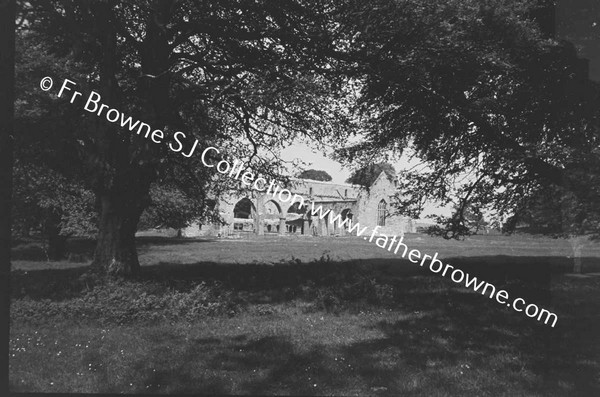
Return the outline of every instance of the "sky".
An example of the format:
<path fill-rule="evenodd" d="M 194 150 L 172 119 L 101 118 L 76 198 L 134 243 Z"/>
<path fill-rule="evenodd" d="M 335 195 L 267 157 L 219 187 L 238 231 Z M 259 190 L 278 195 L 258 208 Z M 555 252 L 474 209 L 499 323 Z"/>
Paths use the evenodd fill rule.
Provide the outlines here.
<path fill-rule="evenodd" d="M 304 168 L 309 169 L 323 170 L 330 174 L 334 183 L 345 183 L 345 180 L 350 176 L 351 170 L 346 168 L 345 170 L 340 163 L 327 157 L 320 151 L 312 149 L 304 143 L 300 142 L 297 142 L 284 149 L 281 153 L 282 160 L 291 161 L 298 159 L 308 164 L 300 168 L 294 169 L 290 167 L 288 170 L 293 176 L 297 174 Z"/>

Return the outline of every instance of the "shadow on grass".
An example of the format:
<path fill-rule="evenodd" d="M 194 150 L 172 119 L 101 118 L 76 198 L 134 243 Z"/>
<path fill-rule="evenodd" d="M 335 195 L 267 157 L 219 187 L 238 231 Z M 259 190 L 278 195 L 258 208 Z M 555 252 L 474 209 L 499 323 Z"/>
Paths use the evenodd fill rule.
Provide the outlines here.
<path fill-rule="evenodd" d="M 161 385 L 172 393 L 204 393 L 326 395 L 506 395 L 600 395 L 600 385 L 598 379 L 598 348 L 588 348 L 599 343 L 600 317 L 582 318 L 575 309 L 554 329 L 534 322 L 507 310 L 490 310 L 490 302 L 477 295 L 456 292 L 445 294 L 432 292 L 420 294 L 419 299 L 401 305 L 405 310 L 422 310 L 401 320 L 383 320 L 364 327 L 379 331 L 380 337 L 370 338 L 353 335 L 359 341 L 347 344 L 339 343 L 334 338 L 326 337 L 309 341 L 300 341 L 286 334 L 258 336 L 254 332 L 234 337 L 191 339 L 173 368 L 156 372 L 144 380 L 144 384 Z M 423 311 L 423 301 L 431 309 Z"/>
<path fill-rule="evenodd" d="M 153 280 L 206 280 L 217 281 L 229 287 L 247 290 L 255 290 L 294 286 L 310 281 L 320 285 L 327 285 L 352 278 L 357 274 L 384 282 L 414 276 L 427 276 L 442 278 L 441 274 L 431 273 L 427 267 L 422 268 L 417 264 L 411 263 L 406 260 L 373 258 L 347 261 L 315 261 L 308 263 L 299 262 L 275 264 L 229 264 L 200 262 L 192 264 L 172 264 L 164 263 L 143 267 L 142 278 Z M 504 283 L 512 281 L 521 281 L 542 287 L 548 286 L 553 275 L 568 273 L 572 270 L 572 260 L 568 258 L 554 257 L 498 256 L 463 257 L 443 259 L 443 263 L 448 263 L 486 281 Z M 591 257 L 582 259 L 586 271 L 600 269 L 600 258 Z"/>
<path fill-rule="evenodd" d="M 48 261 L 47 250 L 47 244 L 41 239 L 33 239 L 33 238 L 26 241 L 21 241 L 20 245 L 14 246 L 11 250 L 11 260 L 36 261 L 43 262 Z M 79 238 L 77 239 L 71 239 L 67 241 L 67 257 L 76 259 L 76 261 L 82 262 L 91 257 L 95 246 L 95 241 L 88 239 Z"/>
<path fill-rule="evenodd" d="M 139 248 L 143 248 L 147 246 L 161 246 L 182 245 L 186 245 L 198 243 L 202 243 L 215 242 L 216 238 L 179 238 L 175 237 L 167 238 L 163 237 L 145 236 L 137 236 L 136 239 L 136 246 Z"/>
<path fill-rule="evenodd" d="M 40 238 L 27 238 L 29 239 L 18 240 L 14 241 L 11 251 L 12 260 L 35 261 L 43 262 L 48 260 L 46 242 Z M 150 247 L 173 246 L 182 246 L 199 243 L 215 242 L 215 239 L 188 238 L 145 236 L 138 236 L 136 239 L 136 245 L 139 252 L 146 252 Z M 84 262 L 92 259 L 96 243 L 95 239 L 75 238 L 71 238 L 67 240 L 66 253 L 66 259 L 75 262 Z"/>
<path fill-rule="evenodd" d="M 142 391 L 157 392 L 167 389 L 172 393 L 243 394 L 441 395 L 496 395 L 499 391 L 506 395 L 599 395 L 600 300 L 593 284 L 583 288 L 559 275 L 572 269 L 571 259 L 555 257 L 480 256 L 442 259 L 449 263 L 510 291 L 512 296 L 519 296 L 559 314 L 560 319 L 555 329 L 529 318 L 412 263 L 393 259 L 370 259 L 344 262 L 284 263 L 279 265 L 198 263 L 189 265 L 162 264 L 144 267 L 139 281 L 162 283 L 184 289 L 200 281 L 216 281 L 229 291 L 255 291 L 256 301 L 285 302 L 297 297 L 285 293 L 285 289 L 307 286 L 346 286 L 348 290 L 357 289 L 356 277 L 395 286 L 395 312 L 406 313 L 402 318 L 379 316 L 376 321 L 361 321 L 358 315 L 342 314 L 346 325 L 360 328 L 360 332 L 352 331 L 349 341 L 343 342 L 334 336 L 335 327 L 325 328 L 328 332 L 308 341 L 293 333 L 289 325 L 278 324 L 274 335 L 273 324 L 263 325 L 273 317 L 252 317 L 251 326 L 241 328 L 238 336 L 205 336 L 189 339 L 182 334 L 156 335 L 156 345 L 148 359 L 160 360 L 164 357 L 172 362 L 150 373 L 134 367 L 128 375 L 134 378 L 145 372 Z M 85 287 L 84 267 L 69 269 L 13 272 L 12 296 L 57 299 L 75 296 Z M 587 270 L 598 266 L 599 258 L 582 258 Z M 141 355 L 136 361 L 143 367 L 146 360 Z M 171 351 L 175 346 L 184 346 L 176 354 Z M 308 334 L 308 328 L 298 332 Z M 362 336 L 374 332 L 377 336 Z"/>
<path fill-rule="evenodd" d="M 45 269 L 29 271 L 15 271 L 11 272 L 10 285 L 10 294 L 12 299 L 28 297 L 32 299 L 42 299 L 61 300 L 76 297 L 86 288 L 86 283 L 82 278 L 89 271 L 89 266 L 82 266 L 63 269 Z"/>
<path fill-rule="evenodd" d="M 298 288 L 304 285 L 329 286 L 355 282 L 358 278 L 384 284 L 401 284 L 403 289 L 409 288 L 412 276 L 420 276 L 449 280 L 449 274 L 443 277 L 406 260 L 373 258 L 338 262 L 326 260 L 303 263 L 298 261 L 278 264 L 229 264 L 200 262 L 186 265 L 161 263 L 157 265 L 144 266 L 138 280 L 158 283 L 177 289 L 187 290 L 199 282 L 206 281 L 217 282 L 225 288 L 242 291 L 273 291 L 288 288 Z M 525 295 L 530 291 L 548 291 L 553 275 L 570 272 L 572 264 L 572 259 L 557 257 L 540 257 L 481 256 L 442 259 L 444 263 L 448 263 L 501 288 L 508 285 L 521 285 L 520 291 Z M 82 290 L 90 288 L 93 284 L 87 280 L 85 274 L 90 266 L 79 266 L 66 269 L 48 269 L 12 272 L 11 283 L 11 297 L 16 298 L 27 296 L 36 299 L 60 299 L 72 297 Z M 585 270 L 600 269 L 600 258 L 582 258 Z M 273 301 L 273 295 L 268 301 L 274 302 L 289 299 L 285 294 L 276 293 L 277 299 Z M 186 241 L 175 242 L 184 245 Z"/>

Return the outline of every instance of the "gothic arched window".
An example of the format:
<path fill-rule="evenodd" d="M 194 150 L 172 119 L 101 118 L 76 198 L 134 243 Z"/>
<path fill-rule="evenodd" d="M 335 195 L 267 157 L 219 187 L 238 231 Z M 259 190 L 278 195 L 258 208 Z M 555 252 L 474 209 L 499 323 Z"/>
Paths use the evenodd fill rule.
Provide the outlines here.
<path fill-rule="evenodd" d="M 377 212 L 377 225 L 380 226 L 385 226 L 385 222 L 387 209 L 387 205 L 386 201 L 383 199 L 379 202 Z"/>

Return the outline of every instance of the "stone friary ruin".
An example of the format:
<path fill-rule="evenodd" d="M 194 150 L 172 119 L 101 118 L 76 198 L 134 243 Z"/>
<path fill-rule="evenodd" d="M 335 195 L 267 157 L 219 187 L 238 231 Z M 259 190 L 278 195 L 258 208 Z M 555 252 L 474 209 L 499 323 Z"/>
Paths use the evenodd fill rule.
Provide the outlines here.
<path fill-rule="evenodd" d="M 370 231 L 376 226 L 380 226 L 379 232 L 391 235 L 416 231 L 415 222 L 410 218 L 391 214 L 390 202 L 397 191 L 397 181 L 391 181 L 383 171 L 368 189 L 360 186 L 293 178 L 289 189 L 292 194 L 300 195 L 306 201 L 303 207 L 298 200 L 282 201 L 275 195 L 251 191 L 244 193 L 233 193 L 221 196 L 215 203 L 224 224 L 194 224 L 183 231 L 183 235 L 188 237 L 201 236 L 240 236 L 246 234 L 268 235 L 266 234 L 294 235 L 342 236 L 348 234 L 348 224 L 358 222 L 362 228 L 367 226 Z M 311 212 L 313 202 L 315 207 L 321 206 L 324 212 L 331 211 L 323 220 Z M 341 214 L 342 219 L 350 220 L 342 228 L 335 222 L 330 222 L 332 211 L 334 215 Z"/>

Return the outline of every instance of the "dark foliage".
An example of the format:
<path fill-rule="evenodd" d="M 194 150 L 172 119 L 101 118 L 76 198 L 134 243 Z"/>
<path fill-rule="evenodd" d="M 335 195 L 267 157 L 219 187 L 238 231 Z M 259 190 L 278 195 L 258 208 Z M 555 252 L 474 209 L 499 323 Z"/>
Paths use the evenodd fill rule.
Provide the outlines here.
<path fill-rule="evenodd" d="M 394 181 L 396 178 L 396 170 L 391 164 L 387 163 L 374 163 L 354 171 L 351 175 L 346 181 L 348 183 L 369 187 L 373 184 L 380 175 L 383 172 L 390 181 Z"/>
<path fill-rule="evenodd" d="M 326 171 L 322 170 L 309 169 L 303 171 L 297 175 L 298 178 L 305 179 L 309 179 L 319 181 L 323 181 L 327 182 L 332 180 L 332 178 Z"/>

